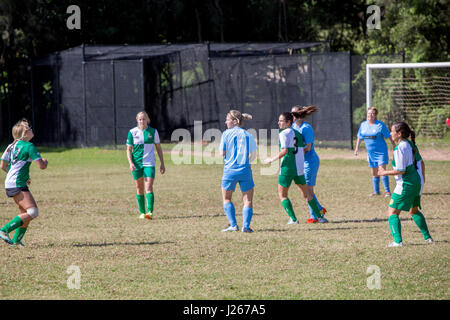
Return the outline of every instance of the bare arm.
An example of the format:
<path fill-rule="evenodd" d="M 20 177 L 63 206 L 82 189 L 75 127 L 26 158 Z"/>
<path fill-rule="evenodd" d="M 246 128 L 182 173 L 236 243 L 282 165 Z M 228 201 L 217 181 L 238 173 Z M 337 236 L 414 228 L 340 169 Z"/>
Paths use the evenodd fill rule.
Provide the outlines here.
<path fill-rule="evenodd" d="M 7 174 L 8 170 L 8 162 L 3 160 L 1 160 L 0 166 L 2 170 L 6 172 Z"/>
<path fill-rule="evenodd" d="M 269 158 L 264 161 L 265 165 L 266 164 L 273 162 L 282 158 L 288 153 L 288 149 L 286 148 L 282 148 L 278 155 L 272 158 Z"/>
<path fill-rule="evenodd" d="M 395 143 L 391 136 L 390 135 L 389 139 L 391 143 L 393 148 L 395 148 Z"/>
<path fill-rule="evenodd" d="M 161 163 L 160 168 L 161 175 L 165 173 L 165 167 L 164 163 L 163 152 L 160 144 L 155 144 L 155 147 L 157 151 L 157 153 Z"/>
<path fill-rule="evenodd" d="M 424 184 L 425 182 L 425 164 L 423 160 L 421 162 L 421 168 Z"/>
<path fill-rule="evenodd" d="M 39 159 L 35 161 L 38 167 L 43 170 L 47 168 L 48 164 L 48 161 L 44 158 L 40 158 L 42 159 Z"/>
<path fill-rule="evenodd" d="M 361 142 L 361 140 L 358 136 L 356 143 L 355 149 L 354 153 L 356 157 L 357 156 L 359 151 L 359 147 Z"/>
<path fill-rule="evenodd" d="M 127 145 L 127 149 L 126 151 L 127 157 L 129 164 L 130 171 L 134 171 L 135 169 L 135 168 L 134 164 L 132 160 L 132 156 L 133 146 L 131 146 Z"/>
<path fill-rule="evenodd" d="M 306 153 L 310 151 L 312 147 L 312 143 L 307 143 L 305 147 L 304 148 L 304 153 Z"/>
<path fill-rule="evenodd" d="M 390 170 L 386 170 L 381 166 L 379 166 L 378 169 L 378 175 L 381 176 L 398 175 L 402 175 L 406 172 L 404 171 Z"/>

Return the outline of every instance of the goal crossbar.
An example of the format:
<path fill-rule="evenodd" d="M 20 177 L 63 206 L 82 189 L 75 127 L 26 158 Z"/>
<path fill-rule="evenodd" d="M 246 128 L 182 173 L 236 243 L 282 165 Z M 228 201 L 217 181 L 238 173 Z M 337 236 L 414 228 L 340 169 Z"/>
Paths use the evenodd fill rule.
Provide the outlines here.
<path fill-rule="evenodd" d="M 394 69 L 403 68 L 401 69 L 410 68 L 433 68 L 450 67 L 450 62 L 431 62 L 429 63 L 392 63 L 370 64 L 366 64 L 366 108 L 369 109 L 372 105 L 372 80 L 371 73 L 372 69 Z"/>

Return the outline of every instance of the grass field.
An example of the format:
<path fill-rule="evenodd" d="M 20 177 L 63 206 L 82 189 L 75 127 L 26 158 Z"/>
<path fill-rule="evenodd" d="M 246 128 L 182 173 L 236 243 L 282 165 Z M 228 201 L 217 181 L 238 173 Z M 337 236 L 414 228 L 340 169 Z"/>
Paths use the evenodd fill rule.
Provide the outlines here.
<path fill-rule="evenodd" d="M 134 183 L 129 172 L 124 150 L 84 149 L 40 149 L 41 154 L 49 160 L 49 169 L 41 171 L 33 164 L 31 172 L 31 190 L 38 203 L 40 215 L 31 225 L 24 239 L 25 248 L 12 248 L 0 242 L 0 299 L 283 299 L 449 299 L 449 254 L 450 250 L 449 197 L 450 161 L 426 161 L 427 181 L 422 199 L 422 208 L 435 243 L 427 246 L 414 223 L 407 213 L 402 214 L 402 230 L 405 248 L 386 248 L 392 240 L 387 223 L 387 205 L 389 200 L 382 197 L 368 198 L 371 188 L 370 172 L 364 157 L 346 157 L 351 150 L 318 150 L 319 156 L 323 153 L 316 191 L 318 198 L 327 209 L 328 224 L 306 225 L 307 207 L 299 192 L 291 187 L 290 196 L 301 224 L 287 226 L 288 217 L 277 198 L 277 175 L 260 175 L 261 164 L 252 165 L 255 183 L 254 214 L 252 222 L 253 234 L 219 232 L 228 224 L 221 203 L 220 182 L 223 165 L 173 165 L 169 152 L 165 154 L 167 172 L 163 175 L 157 174 L 155 185 L 155 217 L 152 221 L 138 219 Z M 5 224 L 18 213 L 12 200 L 3 193 L 0 197 L 0 226 Z M 367 273 L 369 266 L 378 266 L 380 273 L 381 289 L 369 289 L 367 282 L 372 273 Z M 72 279 L 71 266 L 79 267 L 81 281 L 79 289 L 69 289 L 68 280 Z M 241 202 L 239 187 L 234 196 L 238 223 L 241 228 Z M 165 151 L 173 146 L 163 145 Z M 391 189 L 395 183 L 391 177 Z"/>

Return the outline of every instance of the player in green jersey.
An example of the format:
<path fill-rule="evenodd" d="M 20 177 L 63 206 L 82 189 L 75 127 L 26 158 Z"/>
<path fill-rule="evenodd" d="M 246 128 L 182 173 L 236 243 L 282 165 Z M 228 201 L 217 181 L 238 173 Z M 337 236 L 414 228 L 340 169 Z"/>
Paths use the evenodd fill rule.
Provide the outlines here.
<path fill-rule="evenodd" d="M 291 127 L 294 120 L 294 116 L 298 118 L 301 114 L 294 112 L 285 112 L 280 115 L 278 121 L 278 125 L 281 130 L 279 138 L 280 142 L 280 151 L 275 157 L 264 160 L 264 163 L 267 164 L 277 160 L 282 159 L 280 167 L 280 172 L 278 182 L 278 194 L 283 207 L 289 216 L 288 224 L 298 224 L 298 220 L 294 212 L 291 201 L 288 197 L 288 190 L 293 180 L 302 193 L 308 204 L 312 209 L 316 219 L 322 219 L 323 217 L 319 209 L 317 202 L 314 198 L 314 195 L 306 185 L 304 173 L 304 148 L 305 146 L 302 135 Z"/>
<path fill-rule="evenodd" d="M 22 240 L 31 221 L 38 216 L 38 210 L 37 205 L 28 187 L 30 183 L 29 170 L 30 165 L 34 160 L 40 169 L 46 169 L 48 164 L 47 160 L 41 157 L 35 146 L 29 141 L 34 137 L 33 130 L 26 119 L 22 119 L 13 126 L 12 133 L 14 138 L 14 142 L 8 146 L 1 158 L 0 168 L 7 173 L 5 183 L 6 195 L 13 198 L 19 209 L 19 214 L 0 229 L 0 238 L 11 245 L 19 244 L 23 246 Z M 8 234 L 15 230 L 12 240 Z"/>
<path fill-rule="evenodd" d="M 392 125 L 391 130 L 391 136 L 396 145 L 394 149 L 392 162 L 393 170 L 385 170 L 381 165 L 378 169 L 379 175 L 383 176 L 394 175 L 396 182 L 396 187 L 391 198 L 388 211 L 389 215 L 389 225 L 394 242 L 390 243 L 388 247 L 399 247 L 403 246 L 401 231 L 401 225 L 399 215 L 401 211 L 408 211 L 421 232 L 424 238 L 427 243 L 433 243 L 433 240 L 429 232 L 425 218 L 419 210 L 421 197 L 421 179 L 417 171 L 417 161 L 415 143 L 415 134 L 405 122 L 397 122 Z M 411 137 L 412 143 L 407 139 Z"/>
<path fill-rule="evenodd" d="M 127 146 L 127 158 L 129 163 L 129 167 L 135 182 L 137 191 L 136 197 L 140 214 L 139 218 L 151 219 L 153 217 L 154 199 L 153 185 L 155 177 L 155 161 L 154 146 L 160 160 L 160 173 L 164 175 L 165 171 L 164 160 L 158 132 L 156 129 L 149 126 L 150 120 L 148 114 L 144 111 L 137 113 L 136 119 L 137 121 L 137 126 L 129 131 L 126 144 Z M 145 208 L 145 202 L 147 202 L 147 211 Z"/>

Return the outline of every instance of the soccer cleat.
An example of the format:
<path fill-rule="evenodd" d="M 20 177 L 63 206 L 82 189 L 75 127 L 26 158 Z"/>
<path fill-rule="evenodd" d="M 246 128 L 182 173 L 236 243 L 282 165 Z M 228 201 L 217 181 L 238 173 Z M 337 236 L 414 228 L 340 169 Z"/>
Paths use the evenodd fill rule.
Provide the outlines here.
<path fill-rule="evenodd" d="M 143 212 L 141 215 L 140 213 L 139 219 L 144 219 L 145 218 L 145 214 Z"/>
<path fill-rule="evenodd" d="M 239 229 L 237 225 L 233 227 L 229 225 L 227 228 L 223 229 L 222 228 L 222 232 L 237 231 L 239 231 Z"/>
<path fill-rule="evenodd" d="M 25 247 L 25 245 L 20 241 L 16 242 L 13 242 L 9 245 L 12 247 L 17 247 L 19 244 L 21 247 Z"/>
<path fill-rule="evenodd" d="M 149 212 L 146 214 L 145 213 L 145 218 L 149 220 L 151 220 L 153 216 L 153 213 Z"/>
<path fill-rule="evenodd" d="M 328 220 L 327 219 L 322 217 L 323 218 L 319 218 L 318 221 L 318 223 L 328 223 Z"/>
<path fill-rule="evenodd" d="M 385 192 L 384 198 L 385 197 L 386 198 L 391 197 L 391 193 L 389 192 Z"/>
<path fill-rule="evenodd" d="M 249 233 L 253 233 L 254 231 L 250 228 L 244 228 L 243 227 L 242 232 Z"/>
<path fill-rule="evenodd" d="M 428 238 L 424 241 L 426 241 L 426 243 L 430 244 L 434 243 L 433 239 L 431 238 L 432 237 Z"/>
<path fill-rule="evenodd" d="M 322 207 L 322 210 L 319 212 L 323 215 L 321 216 L 325 215 L 327 211 L 326 208 Z"/>
<path fill-rule="evenodd" d="M 308 224 L 317 223 L 320 221 L 318 220 L 313 218 L 309 218 L 308 220 L 307 218 L 307 222 Z"/>
<path fill-rule="evenodd" d="M 299 221 L 297 220 L 293 221 L 295 220 L 292 220 L 292 218 L 290 218 L 287 224 L 289 225 L 294 224 L 299 224 Z"/>
<path fill-rule="evenodd" d="M 11 244 L 13 243 L 9 236 L 6 232 L 0 231 L 0 238 L 6 242 L 6 243 Z"/>
<path fill-rule="evenodd" d="M 388 243 L 388 247 L 402 247 L 403 245 L 403 243 L 401 242 L 399 243 L 393 242 L 389 244 Z"/>

